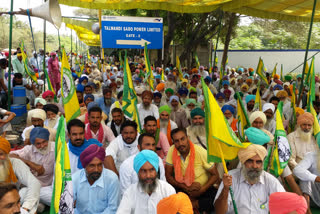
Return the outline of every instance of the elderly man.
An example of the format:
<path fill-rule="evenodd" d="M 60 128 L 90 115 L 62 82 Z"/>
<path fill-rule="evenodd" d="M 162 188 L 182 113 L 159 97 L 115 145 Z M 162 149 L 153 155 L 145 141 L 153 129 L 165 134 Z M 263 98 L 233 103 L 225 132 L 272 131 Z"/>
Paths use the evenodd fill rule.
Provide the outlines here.
<path fill-rule="evenodd" d="M 124 115 L 123 110 L 122 112 L 121 108 L 116 107 L 114 108 L 113 108 L 111 112 L 112 120 L 107 124 L 111 129 L 115 137 L 116 137 L 121 134 L 120 131 L 121 125 L 127 120 L 125 116 Z"/>
<path fill-rule="evenodd" d="M 190 112 L 191 118 L 191 126 L 187 127 L 187 130 L 188 136 L 191 142 L 204 148 L 205 149 L 207 149 L 206 142 L 206 136 L 205 119 L 205 115 L 204 111 L 200 108 L 195 108 Z"/>
<path fill-rule="evenodd" d="M 187 136 L 186 130 L 177 128 L 172 131 L 171 135 L 174 145 L 170 149 L 167 156 L 165 168 L 166 172 L 166 178 L 169 183 L 175 187 L 177 191 L 182 191 L 188 194 L 192 203 L 193 207 L 201 212 L 205 211 L 210 212 L 214 211 L 213 202 L 216 194 L 216 190 L 213 186 L 219 179 L 218 171 L 213 163 L 207 163 L 207 151 L 201 147 L 192 143 Z"/>
<path fill-rule="evenodd" d="M 144 124 L 144 118 L 148 116 L 154 116 L 157 120 L 159 117 L 158 107 L 154 104 L 152 104 L 153 94 L 151 91 L 145 90 L 142 94 L 142 103 L 138 104 L 137 106 L 139 113 L 139 115 L 141 126 L 145 125 Z"/>
<path fill-rule="evenodd" d="M 33 214 L 36 212 L 39 199 L 40 190 L 41 184 L 37 179 L 31 172 L 28 166 L 22 161 L 18 159 L 14 158 L 9 158 L 8 155 L 10 151 L 11 147 L 9 142 L 4 138 L 0 137 L 0 182 L 9 183 L 17 183 L 21 184 L 19 192 L 21 199 L 22 208 L 26 210 L 28 213 Z"/>
<path fill-rule="evenodd" d="M 102 110 L 106 115 L 109 115 L 110 113 L 110 108 L 112 104 L 116 101 L 116 99 L 112 97 L 112 93 L 111 89 L 107 89 L 109 88 L 103 90 L 103 97 L 99 98 L 97 101 L 97 102 Z"/>
<path fill-rule="evenodd" d="M 155 117 L 151 116 L 146 116 L 148 117 L 144 118 L 144 128 L 143 132 L 146 133 L 150 134 L 153 136 L 154 136 L 156 143 L 156 152 L 162 160 L 163 159 L 167 156 L 167 155 L 170 145 L 167 138 L 165 134 L 161 132 L 159 128 L 157 128 L 157 121 Z"/>
<path fill-rule="evenodd" d="M 136 173 L 138 174 L 139 182 L 134 184 L 130 185 L 126 191 L 125 191 L 118 209 L 117 214 L 126 214 L 130 213 L 135 214 L 157 214 L 157 205 L 160 200 L 171 195 L 176 193 L 174 189 L 171 185 L 164 181 L 158 179 L 157 175 L 159 168 L 159 159 L 158 155 L 154 152 L 150 150 L 143 150 L 134 157 L 133 167 Z"/>
<path fill-rule="evenodd" d="M 171 136 L 171 134 L 170 134 L 172 130 L 178 127 L 176 123 L 174 121 L 170 120 L 171 108 L 167 105 L 163 105 L 165 106 L 161 106 L 159 109 L 160 118 L 157 121 L 157 128 L 160 128 L 160 132 L 162 132 L 165 134 L 166 134 L 168 141 L 171 147 L 172 143 Z"/>
<path fill-rule="evenodd" d="M 40 127 L 36 127 L 31 130 L 30 137 L 31 135 L 30 141 L 32 145 L 27 145 L 24 147 L 22 149 L 10 152 L 9 157 L 16 158 L 21 160 L 29 167 L 31 171 L 41 184 L 42 187 L 51 186 L 53 180 L 55 159 L 55 142 L 49 142 L 49 137 L 50 133 L 47 129 Z M 40 201 L 49 206 L 50 206 L 51 202 L 52 191 L 47 192 L 47 188 L 40 188 Z"/>
<path fill-rule="evenodd" d="M 276 126 L 276 122 L 274 118 L 275 108 L 275 106 L 271 103 L 265 103 L 263 106 L 262 111 L 266 116 L 266 123 L 264 124 L 264 128 L 270 132 L 270 133 L 274 135 L 275 134 Z"/>
<path fill-rule="evenodd" d="M 250 117 L 250 116 L 254 111 L 255 95 L 248 95 L 245 97 L 246 107 L 248 117 Z"/>
<path fill-rule="evenodd" d="M 172 108 L 172 111 L 170 115 L 170 119 L 174 121 L 180 129 L 181 128 L 186 128 L 189 126 L 189 122 L 188 122 L 186 113 L 185 111 L 180 105 L 179 97 L 174 95 L 170 97 L 170 101 L 169 102 Z"/>
<path fill-rule="evenodd" d="M 234 210 L 231 197 L 229 193 L 229 188 L 232 187 L 234 194 L 234 200 L 237 205 L 238 213 L 269 213 L 268 203 L 270 194 L 274 192 L 285 192 L 284 188 L 276 178 L 263 170 L 263 162 L 267 154 L 267 150 L 262 146 L 253 144 L 244 149 L 240 149 L 238 153 L 239 160 L 242 164 L 241 168 L 229 171 L 229 174 L 224 174 L 223 181 L 220 185 L 214 204 L 217 213 L 234 213 Z"/>
<path fill-rule="evenodd" d="M 96 139 L 97 140 L 101 143 L 102 143 L 104 148 L 106 148 L 112 140 L 116 139 L 115 138 L 111 129 L 103 123 L 101 123 L 102 119 L 102 111 L 100 107 L 93 107 L 89 109 L 88 113 L 88 117 L 89 123 L 86 124 L 85 131 L 85 138 L 88 140 L 92 138 Z"/>
<path fill-rule="evenodd" d="M 46 112 L 47 118 L 44 122 L 44 125 L 47 127 L 52 128 L 56 130 L 57 130 L 59 122 L 60 117 L 58 113 L 59 113 L 59 108 L 54 104 L 48 104 L 44 106 L 43 110 L 47 111 Z"/>
<path fill-rule="evenodd" d="M 91 214 L 102 213 L 115 214 L 119 204 L 119 191 L 120 191 L 118 178 L 116 174 L 110 170 L 104 168 L 103 163 L 105 156 L 105 150 L 97 145 L 93 144 L 85 149 L 80 155 L 80 160 L 84 168 L 78 171 L 72 175 L 72 180 L 74 197 L 75 205 L 75 213 L 87 213 Z"/>
<path fill-rule="evenodd" d="M 30 117 L 32 126 L 25 128 L 22 134 L 22 137 L 25 139 L 24 142 L 25 145 L 30 145 L 30 133 L 34 127 L 41 127 L 45 128 L 49 131 L 50 135 L 49 137 L 49 141 L 55 141 L 56 135 L 56 130 L 45 126 L 44 123 L 44 122 L 46 119 L 46 112 L 42 109 L 35 109 L 28 112 L 28 117 Z"/>
<path fill-rule="evenodd" d="M 69 121 L 67 125 L 68 135 L 69 140 L 68 145 L 69 156 L 71 171 L 72 174 L 83 168 L 83 167 L 79 158 L 82 151 L 84 151 L 89 145 L 93 144 L 97 144 L 99 146 L 103 146 L 100 142 L 95 139 L 91 139 L 87 140 L 85 138 L 85 127 L 84 123 L 77 119 L 72 119 L 74 120 Z"/>
<path fill-rule="evenodd" d="M 269 144 L 271 145 L 273 144 L 274 136 L 269 131 L 264 128 L 264 124 L 265 125 L 267 120 L 266 116 L 263 112 L 259 111 L 255 111 L 250 115 L 249 119 L 251 126 L 261 130 L 265 133 L 270 137 L 270 141 Z"/>
<path fill-rule="evenodd" d="M 112 170 L 113 171 L 118 175 L 119 175 L 118 171 L 123 161 L 132 155 L 137 154 L 139 151 L 137 146 L 138 144 L 138 138 L 139 136 L 137 130 L 137 125 L 134 121 L 130 121 L 128 120 L 121 125 L 121 130 L 120 128 L 121 135 L 114 139 L 106 149 L 106 157 L 104 161 L 104 166 L 108 169 Z"/>
<path fill-rule="evenodd" d="M 238 132 L 238 128 L 237 127 L 238 120 L 234 118 L 235 110 L 233 106 L 229 105 L 224 105 L 221 109 L 229 124 L 233 131 L 236 133 Z"/>
<path fill-rule="evenodd" d="M 314 118 L 312 114 L 308 112 L 303 113 L 305 114 L 300 115 L 297 119 L 297 124 L 298 126 L 296 130 L 288 135 L 287 137 L 290 144 L 291 150 L 291 156 L 289 161 L 289 165 L 291 169 L 294 169 L 299 162 L 304 158 L 306 153 L 311 152 L 318 151 L 318 147 L 315 139 L 313 135 L 313 129 L 312 127 L 314 122 Z"/>
<path fill-rule="evenodd" d="M 134 170 L 133 163 L 135 158 L 137 154 L 135 154 L 126 159 L 121 165 L 119 171 L 120 176 L 120 180 L 121 194 L 123 194 L 126 189 L 132 184 L 138 183 L 138 176 L 137 174 Z M 138 148 L 140 152 L 144 150 L 150 150 L 155 152 L 156 148 L 156 144 L 155 139 L 153 135 L 146 133 L 144 133 L 139 136 L 138 141 Z M 159 156 L 159 169 L 158 178 L 164 181 L 166 181 L 163 161 Z"/>
<path fill-rule="evenodd" d="M 42 98 L 46 100 L 47 104 L 50 103 L 55 103 L 54 100 L 54 93 L 52 91 L 48 90 L 46 91 L 42 94 Z"/>

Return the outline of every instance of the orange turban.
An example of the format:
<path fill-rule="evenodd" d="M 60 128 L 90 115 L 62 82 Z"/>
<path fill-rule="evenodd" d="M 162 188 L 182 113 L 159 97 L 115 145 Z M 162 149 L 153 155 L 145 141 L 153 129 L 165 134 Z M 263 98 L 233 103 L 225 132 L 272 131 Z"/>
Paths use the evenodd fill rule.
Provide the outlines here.
<path fill-rule="evenodd" d="M 164 83 L 160 83 L 156 86 L 156 90 L 160 92 L 161 91 L 165 88 L 165 84 Z"/>
<path fill-rule="evenodd" d="M 288 97 L 288 93 L 286 91 L 282 90 L 280 91 L 278 91 L 276 95 L 276 97 L 280 98 L 283 97 L 287 98 Z"/>
<path fill-rule="evenodd" d="M 171 195 L 171 196 L 164 198 L 161 200 L 159 202 L 157 206 L 157 214 L 174 214 L 178 213 L 183 214 L 193 214 L 193 209 L 192 204 L 189 198 L 185 193 L 181 192 L 179 192 L 179 193 Z"/>
<path fill-rule="evenodd" d="M 253 68 L 249 68 L 248 71 L 251 72 L 255 70 Z"/>
<path fill-rule="evenodd" d="M 314 117 L 311 113 L 307 112 L 304 112 L 301 116 L 300 114 L 297 120 L 297 123 L 299 126 L 304 123 L 313 124 L 314 122 Z"/>
<path fill-rule="evenodd" d="M 297 113 L 300 115 L 304 114 L 306 112 L 301 108 L 299 107 L 295 107 L 296 114 Z"/>
<path fill-rule="evenodd" d="M 11 146 L 9 142 L 9 141 L 2 137 L 0 137 L 0 150 L 2 150 L 5 154 L 9 154 L 10 150 L 11 150 Z M 12 161 L 8 160 L 9 164 L 9 170 L 8 177 L 5 182 L 10 183 L 12 182 L 15 183 L 18 181 L 15 175 L 12 167 L 11 162 Z"/>
<path fill-rule="evenodd" d="M 253 80 L 248 78 L 246 81 L 246 83 L 252 83 L 253 81 Z"/>
<path fill-rule="evenodd" d="M 308 208 L 307 202 L 303 196 L 300 196 L 295 193 L 287 192 L 275 192 L 270 195 L 269 200 L 269 208 L 270 214 L 279 214 L 290 213 L 294 211 L 295 211 L 299 214 L 305 214 Z"/>
<path fill-rule="evenodd" d="M 275 79 L 280 79 L 280 76 L 277 74 L 276 74 L 272 77 Z"/>

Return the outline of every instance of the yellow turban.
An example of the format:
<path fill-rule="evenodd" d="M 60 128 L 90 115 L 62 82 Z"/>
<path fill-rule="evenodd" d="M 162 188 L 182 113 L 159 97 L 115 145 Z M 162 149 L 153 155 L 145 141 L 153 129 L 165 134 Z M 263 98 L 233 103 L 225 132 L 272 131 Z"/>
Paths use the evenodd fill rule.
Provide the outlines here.
<path fill-rule="evenodd" d="M 295 107 L 296 114 L 297 113 L 300 115 L 304 114 L 306 112 L 301 108 L 299 107 Z"/>
<path fill-rule="evenodd" d="M 183 214 L 193 214 L 193 209 L 192 204 L 189 198 L 185 193 L 181 192 L 179 192 L 179 193 L 171 195 L 171 196 L 161 199 L 157 206 L 157 214 L 174 214 L 178 213 Z"/>
<path fill-rule="evenodd" d="M 282 97 L 286 97 L 284 98 L 288 97 L 288 93 L 286 91 L 282 90 L 280 91 L 278 91 L 276 95 L 278 98 Z"/>
<path fill-rule="evenodd" d="M 250 87 L 246 84 L 242 84 L 241 89 L 241 90 L 245 88 L 247 91 L 249 88 Z"/>
<path fill-rule="evenodd" d="M 311 113 L 307 112 L 304 112 L 301 116 L 300 114 L 297 120 L 297 124 L 300 125 L 305 123 L 312 124 L 314 123 L 314 117 Z"/>
<path fill-rule="evenodd" d="M 0 136 L 0 150 L 2 150 L 5 154 L 9 154 L 10 150 L 11 150 L 11 146 L 9 142 L 9 141 L 4 138 Z M 11 161 L 9 161 L 8 164 L 9 164 L 8 169 L 9 167 L 8 172 L 9 170 L 8 175 L 8 176 L 5 181 L 7 183 L 12 183 L 10 182 L 16 183 L 18 181 L 13 170 L 11 163 Z"/>
<path fill-rule="evenodd" d="M 252 144 L 247 147 L 247 148 L 239 150 L 238 155 L 240 162 L 243 164 L 249 159 L 257 155 L 259 156 L 262 161 L 263 161 L 267 154 L 267 151 L 263 146 L 255 144 Z"/>

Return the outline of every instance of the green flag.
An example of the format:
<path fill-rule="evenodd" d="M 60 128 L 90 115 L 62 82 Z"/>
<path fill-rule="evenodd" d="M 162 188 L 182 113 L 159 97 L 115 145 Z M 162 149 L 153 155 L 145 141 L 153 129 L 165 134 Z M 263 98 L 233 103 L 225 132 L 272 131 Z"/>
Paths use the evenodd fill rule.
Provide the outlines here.
<path fill-rule="evenodd" d="M 25 52 L 24 46 L 24 42 L 22 41 L 20 48 L 21 48 L 22 60 L 23 61 L 25 70 L 28 75 L 32 80 L 38 84 L 37 79 L 37 78 L 34 72 L 28 65 L 28 58 Z"/>

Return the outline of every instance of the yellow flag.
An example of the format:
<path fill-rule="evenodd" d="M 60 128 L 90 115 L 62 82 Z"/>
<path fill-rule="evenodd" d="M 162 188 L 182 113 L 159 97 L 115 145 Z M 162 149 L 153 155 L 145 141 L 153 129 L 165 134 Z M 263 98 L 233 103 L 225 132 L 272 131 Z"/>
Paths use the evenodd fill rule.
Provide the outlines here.
<path fill-rule="evenodd" d="M 260 82 L 257 88 L 255 99 L 254 109 L 261 111 L 262 111 L 262 106 L 260 92 Z"/>
<path fill-rule="evenodd" d="M 64 48 L 63 50 L 62 60 L 61 71 L 61 93 L 64 106 L 66 122 L 68 123 L 71 120 L 77 118 L 80 114 L 80 108 L 73 79 L 72 74 L 70 70 L 70 66 L 68 62 L 66 54 Z"/>
<path fill-rule="evenodd" d="M 183 77 L 182 72 L 180 61 L 178 56 L 176 56 L 176 66 L 178 70 L 178 75 L 180 80 L 182 81 Z"/>
<path fill-rule="evenodd" d="M 277 68 L 277 64 L 278 64 L 277 62 L 273 70 L 271 77 L 273 78 L 276 73 Z"/>

